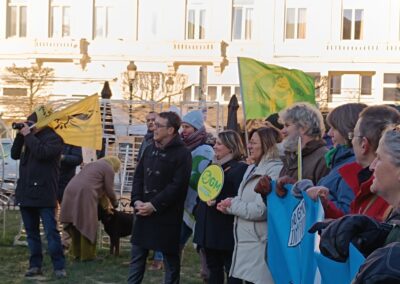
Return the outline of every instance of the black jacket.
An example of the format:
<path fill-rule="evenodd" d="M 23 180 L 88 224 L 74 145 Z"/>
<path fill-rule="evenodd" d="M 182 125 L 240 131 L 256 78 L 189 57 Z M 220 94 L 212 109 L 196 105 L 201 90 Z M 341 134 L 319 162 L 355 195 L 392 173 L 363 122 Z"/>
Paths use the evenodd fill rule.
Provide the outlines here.
<path fill-rule="evenodd" d="M 131 241 L 134 244 L 147 249 L 152 249 L 164 252 L 178 252 L 179 245 L 180 231 L 182 223 L 184 201 L 187 193 L 188 186 L 191 170 L 191 153 L 186 148 L 177 134 L 164 149 L 159 149 L 153 144 L 149 145 L 144 151 L 143 156 L 140 160 L 135 172 L 134 177 L 131 196 L 131 205 L 133 206 L 135 201 L 150 202 L 157 209 L 149 216 L 136 216 Z"/>
<path fill-rule="evenodd" d="M 17 134 L 11 149 L 11 157 L 16 160 L 20 159 L 19 172 L 19 177 L 16 190 L 16 200 L 18 206 L 25 207 L 56 207 L 56 195 L 58 187 L 59 175 L 59 167 L 60 157 L 63 146 L 63 140 L 50 128 L 45 128 L 35 134 L 31 133 L 25 136 Z"/>
<path fill-rule="evenodd" d="M 242 162 L 232 160 L 221 166 L 224 170 L 224 184 L 214 206 L 209 206 L 204 202 L 200 200 L 194 212 L 196 221 L 194 239 L 194 243 L 206 248 L 222 250 L 229 250 L 233 251 L 234 246 L 233 229 L 234 215 L 224 214 L 216 209 L 216 204 L 225 198 L 237 196 L 238 189 L 248 165 Z"/>
<path fill-rule="evenodd" d="M 76 168 L 78 166 L 82 163 L 83 160 L 81 147 L 65 144 L 63 148 L 61 159 L 60 168 L 59 186 L 58 190 L 57 197 L 61 204 L 62 197 L 65 189 L 70 180 L 75 176 Z"/>

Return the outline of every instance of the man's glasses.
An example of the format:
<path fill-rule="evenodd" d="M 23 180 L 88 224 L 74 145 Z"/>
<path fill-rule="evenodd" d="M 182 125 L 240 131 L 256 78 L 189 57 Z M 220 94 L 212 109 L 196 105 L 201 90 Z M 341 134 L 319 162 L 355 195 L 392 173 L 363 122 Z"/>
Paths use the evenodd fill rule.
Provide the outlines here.
<path fill-rule="evenodd" d="M 154 124 L 156 128 L 161 128 L 168 127 L 168 125 L 163 125 L 157 122 L 154 123 Z"/>

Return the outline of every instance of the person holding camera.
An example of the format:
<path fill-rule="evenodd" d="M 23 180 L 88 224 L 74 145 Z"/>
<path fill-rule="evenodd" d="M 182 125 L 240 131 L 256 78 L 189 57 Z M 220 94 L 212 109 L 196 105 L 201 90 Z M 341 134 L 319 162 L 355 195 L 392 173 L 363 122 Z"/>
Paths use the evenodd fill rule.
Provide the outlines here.
<path fill-rule="evenodd" d="M 29 268 L 25 275 L 27 277 L 32 277 L 42 275 L 42 265 L 43 259 L 41 238 L 40 235 L 40 219 L 42 220 L 48 243 L 48 251 L 51 257 L 52 262 L 55 275 L 58 278 L 66 277 L 65 264 L 65 259 L 55 216 L 55 208 L 57 204 L 57 200 L 56 196 L 57 192 L 59 175 L 59 163 L 61 154 L 63 147 L 63 140 L 49 127 L 38 129 L 33 125 L 51 114 L 51 109 L 45 106 L 40 106 L 28 117 L 27 121 L 20 124 L 14 122 L 14 127 L 19 129 L 11 149 L 11 157 L 16 160 L 20 160 L 19 171 L 19 177 L 16 189 L 16 203 L 19 207 L 26 232 L 28 245 L 30 251 L 29 264 Z"/>

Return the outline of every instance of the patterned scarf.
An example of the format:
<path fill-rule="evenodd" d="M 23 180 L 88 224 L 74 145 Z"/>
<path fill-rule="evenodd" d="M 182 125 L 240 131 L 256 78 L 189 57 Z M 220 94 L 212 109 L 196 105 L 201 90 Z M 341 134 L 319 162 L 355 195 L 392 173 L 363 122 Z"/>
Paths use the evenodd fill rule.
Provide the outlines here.
<path fill-rule="evenodd" d="M 204 144 L 206 140 L 207 136 L 207 133 L 204 127 L 203 127 L 198 130 L 185 138 L 182 137 L 184 136 L 181 136 L 184 143 L 187 148 L 191 151 L 200 145 Z"/>

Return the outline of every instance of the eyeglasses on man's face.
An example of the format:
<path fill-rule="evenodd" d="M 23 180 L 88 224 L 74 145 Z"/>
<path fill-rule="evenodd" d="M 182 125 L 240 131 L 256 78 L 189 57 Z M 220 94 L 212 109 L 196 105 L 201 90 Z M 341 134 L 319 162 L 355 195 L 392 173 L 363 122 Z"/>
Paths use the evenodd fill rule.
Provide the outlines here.
<path fill-rule="evenodd" d="M 158 122 L 155 122 L 154 124 L 156 128 L 164 128 L 168 127 L 168 125 L 164 125 Z"/>

